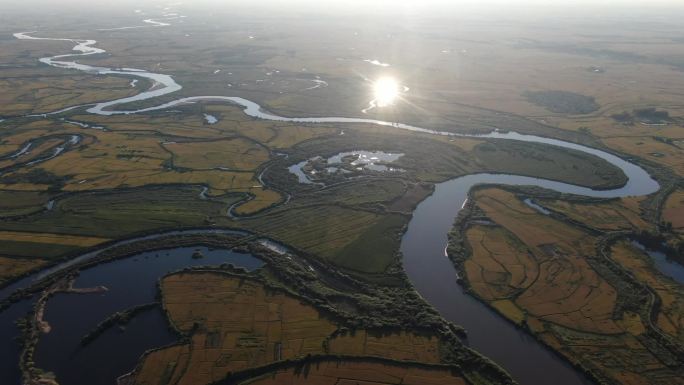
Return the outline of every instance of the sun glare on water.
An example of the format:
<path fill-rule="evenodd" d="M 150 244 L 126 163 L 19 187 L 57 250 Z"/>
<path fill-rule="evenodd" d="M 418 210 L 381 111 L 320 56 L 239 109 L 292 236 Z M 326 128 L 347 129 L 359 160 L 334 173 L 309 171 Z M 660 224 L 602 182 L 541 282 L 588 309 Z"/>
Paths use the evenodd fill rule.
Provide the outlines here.
<path fill-rule="evenodd" d="M 400 87 L 398 83 L 395 79 L 388 77 L 383 77 L 374 82 L 373 89 L 375 101 L 378 107 L 383 107 L 391 105 L 396 100 L 399 95 L 400 91 Z"/>

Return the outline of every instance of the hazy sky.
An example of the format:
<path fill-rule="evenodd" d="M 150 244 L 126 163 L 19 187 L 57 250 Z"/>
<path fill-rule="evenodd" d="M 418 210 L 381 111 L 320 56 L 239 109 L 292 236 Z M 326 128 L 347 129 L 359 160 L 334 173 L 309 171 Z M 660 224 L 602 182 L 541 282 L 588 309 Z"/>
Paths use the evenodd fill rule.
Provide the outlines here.
<path fill-rule="evenodd" d="M 136 6 L 140 7 L 155 6 L 165 6 L 179 4 L 185 7 L 190 7 L 210 4 L 216 7 L 253 5 L 258 4 L 278 5 L 286 7 L 300 6 L 321 7 L 337 7 L 349 9 L 351 6 L 365 8 L 394 8 L 404 6 L 409 6 L 422 8 L 431 7 L 448 7 L 452 8 L 467 7 L 485 7 L 512 8 L 533 6 L 539 8 L 600 7 L 650 7 L 673 6 L 684 7 L 684 1 L 680 0 L 183 0 L 179 1 L 171 0 L 118 0 L 114 2 L 99 0 L 26 0 L 21 1 L 9 0 L 0 0 L 0 12 L 5 7 L 12 8 L 31 7 L 37 4 L 48 5 L 52 7 L 79 5 L 91 7 Z"/>
<path fill-rule="evenodd" d="M 0 13 L 19 10 L 22 14 L 60 12 L 89 13 L 112 10 L 121 13 L 131 12 L 135 9 L 143 9 L 151 14 L 156 11 L 160 12 L 168 6 L 181 11 L 198 11 L 205 9 L 215 12 L 240 14 L 244 10 L 256 10 L 266 16 L 297 12 L 318 12 L 329 15 L 383 15 L 388 16 L 393 14 L 410 15 L 426 15 L 430 14 L 446 17 L 466 16 L 471 14 L 528 18 L 549 16 L 598 18 L 603 17 L 618 18 L 624 16 L 639 17 L 654 16 L 672 19 L 678 16 L 684 17 L 684 0 L 118 0 L 114 1 L 96 0 L 0 0 Z"/>

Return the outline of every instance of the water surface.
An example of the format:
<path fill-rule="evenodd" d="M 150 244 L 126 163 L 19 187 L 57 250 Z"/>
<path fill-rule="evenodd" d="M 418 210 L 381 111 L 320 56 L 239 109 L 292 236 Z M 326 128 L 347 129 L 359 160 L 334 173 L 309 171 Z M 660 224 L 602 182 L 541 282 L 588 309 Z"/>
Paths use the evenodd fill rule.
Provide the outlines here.
<path fill-rule="evenodd" d="M 676 261 L 670 258 L 662 251 L 651 249 L 636 241 L 632 241 L 633 245 L 643 251 L 652 258 L 657 269 L 662 273 L 680 284 L 684 284 L 684 266 Z"/>

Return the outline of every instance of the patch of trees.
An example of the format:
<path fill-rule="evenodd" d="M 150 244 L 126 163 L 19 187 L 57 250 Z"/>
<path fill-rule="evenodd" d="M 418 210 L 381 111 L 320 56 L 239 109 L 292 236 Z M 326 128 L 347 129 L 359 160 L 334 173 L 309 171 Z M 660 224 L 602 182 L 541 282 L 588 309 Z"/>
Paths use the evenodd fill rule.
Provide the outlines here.
<path fill-rule="evenodd" d="M 545 108 L 555 113 L 574 114 L 574 115 L 587 114 L 597 111 L 600 107 L 593 97 L 566 91 L 550 90 L 552 91 L 528 91 L 523 94 L 529 102 Z"/>
<path fill-rule="evenodd" d="M 674 260 L 680 264 L 684 263 L 684 241 L 668 242 L 668 238 L 664 235 L 659 233 L 653 233 L 645 231 L 642 231 L 632 237 L 647 249 L 662 252 L 669 258 Z M 673 225 L 669 222 L 664 222 L 658 225 L 660 231 L 672 233 L 673 229 Z"/>
<path fill-rule="evenodd" d="M 662 110 L 658 110 L 655 108 L 641 108 L 639 109 L 633 109 L 632 112 L 624 111 L 622 113 L 614 114 L 611 117 L 616 121 L 625 124 L 633 124 L 637 121 L 648 124 L 661 124 L 670 121 L 671 119 L 668 111 Z"/>
<path fill-rule="evenodd" d="M 48 191 L 53 192 L 59 192 L 63 188 L 67 181 L 71 179 L 71 176 L 59 176 L 43 169 L 37 168 L 24 173 L 17 173 L 1 176 L 0 181 L 4 184 L 16 184 L 21 183 L 38 184 L 49 185 Z"/>
<path fill-rule="evenodd" d="M 655 140 L 665 144 L 674 145 L 674 140 L 670 138 L 659 136 L 653 136 L 652 138 Z"/>
<path fill-rule="evenodd" d="M 93 341 L 108 329 L 115 326 L 123 327 L 127 324 L 137 315 L 145 311 L 158 307 L 159 303 L 150 303 L 148 304 L 140 305 L 126 310 L 115 313 L 103 321 L 81 339 L 81 345 L 83 346 L 87 345 Z"/>
<path fill-rule="evenodd" d="M 634 114 L 637 118 L 644 122 L 657 122 L 655 123 L 666 121 L 670 119 L 669 112 L 667 111 L 660 111 L 655 108 L 643 108 L 641 109 L 635 109 Z"/>

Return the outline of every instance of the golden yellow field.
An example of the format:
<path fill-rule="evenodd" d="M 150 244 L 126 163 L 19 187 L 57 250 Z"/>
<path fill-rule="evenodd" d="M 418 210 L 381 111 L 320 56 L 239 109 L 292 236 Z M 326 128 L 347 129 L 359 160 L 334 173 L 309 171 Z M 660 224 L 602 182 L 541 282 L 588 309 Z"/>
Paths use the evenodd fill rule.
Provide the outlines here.
<path fill-rule="evenodd" d="M 14 241 L 19 242 L 26 242 L 50 244 L 89 247 L 106 242 L 109 239 L 93 237 L 59 234 L 24 232 L 6 231 L 0 231 L 0 240 Z"/>
<path fill-rule="evenodd" d="M 603 142 L 610 147 L 627 154 L 632 154 L 662 165 L 666 166 L 671 169 L 680 176 L 684 176 L 684 151 L 680 148 L 657 141 L 651 136 L 646 137 L 614 137 L 602 139 Z"/>
<path fill-rule="evenodd" d="M 501 298 L 506 298 L 514 294 L 517 290 L 529 287 L 537 278 L 539 273 L 539 267 L 534 257 L 525 247 L 505 230 L 500 228 L 485 226 L 471 226 L 467 232 L 467 238 L 472 250 L 472 257 L 467 260 L 464 265 L 469 282 L 478 294 L 487 300 L 493 300 Z"/>
<path fill-rule="evenodd" d="M 476 204 L 494 221 L 503 228 L 477 226 L 468 230 L 467 234 L 474 256 L 469 262 L 475 265 L 466 270 L 468 277 L 475 277 L 475 290 L 487 300 L 506 299 L 514 295 L 516 305 L 535 317 L 561 325 L 591 332 L 608 333 L 619 333 L 620 329 L 611 318 L 617 295 L 616 291 L 592 269 L 583 256 L 593 254 L 595 239 L 579 230 L 542 214 L 528 207 L 511 193 L 497 189 L 483 189 L 475 193 Z"/>
<path fill-rule="evenodd" d="M 255 185 L 246 191 L 253 195 L 253 197 L 244 203 L 237 206 L 234 211 L 238 215 L 248 215 L 263 210 L 276 204 L 282 202 L 283 198 L 278 192 L 264 188 Z"/>
<path fill-rule="evenodd" d="M 439 344 L 439 339 L 435 337 L 417 335 L 413 333 L 403 331 L 395 334 L 374 333 L 363 330 L 360 330 L 353 334 L 346 334 L 334 337 L 329 343 L 329 352 L 333 354 L 338 354 L 352 356 L 372 356 L 385 358 L 402 361 L 409 361 L 435 364 L 440 363 Z"/>
<path fill-rule="evenodd" d="M 188 367 L 181 375 L 178 384 L 207 384 L 225 377 L 229 372 L 263 365 L 276 360 L 299 357 L 311 353 L 321 353 L 323 340 L 337 328 L 334 324 L 322 318 L 315 309 L 281 293 L 268 293 L 259 283 L 213 274 L 180 274 L 167 277 L 162 282 L 165 309 L 172 323 L 180 332 L 191 333 L 195 324 L 201 325 L 200 329 L 191 334 L 190 353 L 181 364 Z M 168 353 L 163 349 L 147 356 L 136 378 L 136 384 L 156 384 L 163 375 L 164 365 L 153 365 L 157 360 L 155 356 Z M 179 357 L 172 362 L 181 363 Z"/>
<path fill-rule="evenodd" d="M 528 207 L 512 193 L 497 188 L 487 188 L 475 191 L 475 202 L 497 225 L 471 225 L 466 231 L 466 238 L 472 252 L 464 264 L 467 280 L 473 291 L 511 321 L 529 327 L 538 337 L 572 361 L 589 367 L 619 383 L 634 384 L 681 383 L 675 371 L 670 371 L 659 353 L 655 351 L 643 340 L 649 321 L 633 310 L 618 310 L 618 291 L 588 262 L 596 253 L 597 238 L 580 229 L 542 214 Z M 647 256 L 623 240 L 613 247 L 611 258 L 637 278 L 655 290 L 662 304 L 657 317 L 657 327 L 680 342 L 684 339 L 684 295 L 681 286 L 656 272 Z M 553 204 L 553 209 L 570 213 L 576 208 L 576 218 L 601 228 L 600 214 L 592 214 L 589 207 L 560 201 L 544 201 L 543 205 Z M 628 206 L 621 202 L 612 202 L 607 204 L 598 205 L 597 212 L 612 213 L 624 213 Z M 634 219 L 623 218 L 623 226 L 631 226 Z"/>
<path fill-rule="evenodd" d="M 43 113 L 55 111 L 71 106 L 109 100 L 113 98 L 121 98 L 133 95 L 140 92 L 135 88 L 129 86 L 130 80 L 118 77 L 96 77 L 84 75 L 56 77 L 52 76 L 41 76 L 38 69 L 20 71 L 17 77 L 11 77 L 10 73 L 3 73 L 6 77 L 0 79 L 0 115 L 13 116 L 34 113 Z M 33 72 L 37 76 L 30 76 Z"/>
<path fill-rule="evenodd" d="M 241 385 L 370 385 L 466 385 L 467 383 L 463 378 L 453 373 L 450 369 L 437 367 L 433 368 L 407 366 L 390 363 L 383 363 L 371 361 L 367 362 L 360 360 L 349 361 L 341 360 L 333 360 L 314 363 L 306 368 L 303 373 L 293 369 L 280 370 L 251 380 L 243 381 Z"/>
<path fill-rule="evenodd" d="M 639 204 L 645 197 L 627 197 L 606 203 L 576 203 L 559 200 L 553 200 L 543 199 L 539 200 L 542 206 L 561 213 L 578 222 L 603 230 L 648 230 L 651 226 L 640 216 L 642 211 Z"/>
<path fill-rule="evenodd" d="M 234 277 L 218 273 L 180 273 L 165 277 L 161 285 L 164 307 L 173 326 L 190 337 L 189 343 L 158 350 L 145 356 L 135 375 L 135 383 L 140 385 L 167 384 L 166 379 L 177 379 L 177 384 L 198 385 L 211 383 L 225 377 L 228 373 L 261 366 L 273 362 L 304 357 L 308 354 L 334 354 L 368 356 L 432 363 L 440 363 L 439 338 L 402 332 L 385 335 L 360 330 L 353 335 L 332 336 L 339 326 L 313 307 L 284 292 L 267 289 L 260 283 L 251 279 Z"/>

